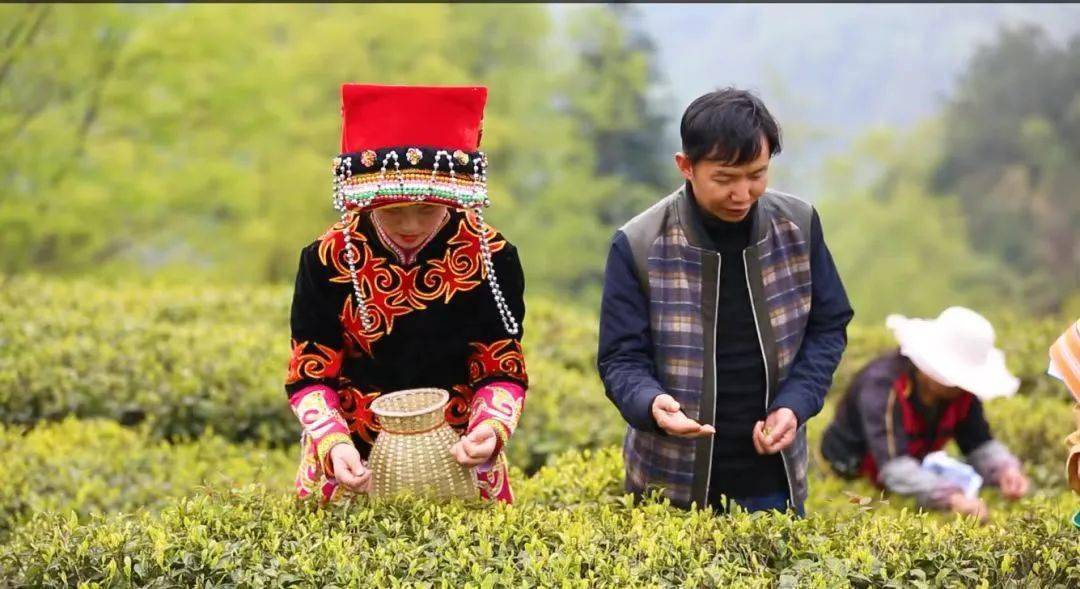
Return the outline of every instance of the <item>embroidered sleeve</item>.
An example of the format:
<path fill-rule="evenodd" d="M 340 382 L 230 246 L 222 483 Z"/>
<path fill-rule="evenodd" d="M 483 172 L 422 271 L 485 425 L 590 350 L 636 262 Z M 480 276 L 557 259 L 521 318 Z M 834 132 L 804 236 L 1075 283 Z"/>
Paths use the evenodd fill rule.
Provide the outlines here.
<path fill-rule="evenodd" d="M 292 304 L 290 323 L 292 336 L 291 350 L 285 384 L 291 407 L 300 422 L 305 437 L 309 437 L 327 474 L 332 476 L 332 464 L 329 458 L 329 450 L 338 443 L 351 443 L 348 427 L 339 410 L 338 381 L 343 359 L 341 330 L 326 270 L 309 245 L 301 254 Z"/>
<path fill-rule="evenodd" d="M 285 385 L 286 392 L 291 397 L 298 392 L 314 385 L 321 385 L 335 391 L 343 359 L 343 342 L 338 314 L 340 307 L 332 293 L 327 270 L 319 261 L 311 246 L 302 250 L 291 307 L 290 322 L 292 340 L 291 351 Z"/>
<path fill-rule="evenodd" d="M 333 466 L 330 457 L 330 450 L 339 443 L 352 443 L 347 424 L 339 410 L 337 393 L 331 389 L 320 385 L 315 385 L 294 394 L 290 401 L 293 411 L 303 427 L 303 435 L 310 438 L 312 444 L 327 476 L 333 476 Z"/>
<path fill-rule="evenodd" d="M 471 432 L 482 424 L 491 426 L 497 437 L 496 448 L 487 464 L 492 464 L 501 452 L 516 428 L 523 408 L 525 397 L 525 389 L 521 385 L 511 382 L 493 382 L 478 389 L 473 397 L 467 431 Z"/>
<path fill-rule="evenodd" d="M 470 323 L 469 341 L 471 350 L 468 360 L 468 385 L 475 390 L 495 381 L 510 381 L 527 389 L 528 382 L 524 357 L 520 343 L 524 327 L 524 279 L 519 259 L 513 246 L 507 244 L 493 259 L 504 300 L 520 327 L 517 334 L 508 333 L 495 304 L 489 294 L 476 310 L 476 316 Z"/>
<path fill-rule="evenodd" d="M 496 449 L 488 465 L 494 464 L 516 427 L 523 408 L 528 382 L 525 360 L 520 342 L 521 333 L 508 335 L 493 302 L 481 311 L 486 319 L 476 323 L 477 327 L 470 343 L 471 353 L 468 359 L 468 384 L 475 392 L 471 403 L 468 433 L 481 424 L 491 425 L 498 439 Z M 507 305 L 521 326 L 524 322 L 523 275 L 515 249 L 508 244 L 494 259 L 494 264 Z"/>

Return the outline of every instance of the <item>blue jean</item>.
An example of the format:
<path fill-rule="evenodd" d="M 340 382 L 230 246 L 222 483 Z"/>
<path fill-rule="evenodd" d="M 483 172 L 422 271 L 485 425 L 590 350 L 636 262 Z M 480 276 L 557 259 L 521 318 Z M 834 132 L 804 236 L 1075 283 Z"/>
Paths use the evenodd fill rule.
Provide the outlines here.
<path fill-rule="evenodd" d="M 780 491 L 768 495 L 738 498 L 725 498 L 723 504 L 715 507 L 720 513 L 726 513 L 730 511 L 730 505 L 732 501 L 741 508 L 749 512 L 754 512 L 772 510 L 783 512 L 792 509 L 798 517 L 806 517 L 803 503 L 793 504 L 789 503 L 789 494 L 785 491 Z"/>

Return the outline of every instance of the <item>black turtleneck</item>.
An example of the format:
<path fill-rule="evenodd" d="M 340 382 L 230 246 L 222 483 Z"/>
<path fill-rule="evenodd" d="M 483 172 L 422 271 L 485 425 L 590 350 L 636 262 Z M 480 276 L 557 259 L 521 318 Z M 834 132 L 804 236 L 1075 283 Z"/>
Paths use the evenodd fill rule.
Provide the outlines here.
<path fill-rule="evenodd" d="M 716 345 L 716 376 L 717 390 L 712 474 L 709 495 L 709 504 L 720 505 L 720 495 L 736 498 L 758 497 L 787 490 L 787 483 L 780 455 L 758 455 L 753 445 L 752 434 L 754 424 L 766 416 L 765 390 L 766 374 L 748 289 L 743 252 L 749 245 L 756 203 L 744 220 L 737 222 L 727 222 L 698 207 L 703 226 L 715 249 L 720 255 Z"/>

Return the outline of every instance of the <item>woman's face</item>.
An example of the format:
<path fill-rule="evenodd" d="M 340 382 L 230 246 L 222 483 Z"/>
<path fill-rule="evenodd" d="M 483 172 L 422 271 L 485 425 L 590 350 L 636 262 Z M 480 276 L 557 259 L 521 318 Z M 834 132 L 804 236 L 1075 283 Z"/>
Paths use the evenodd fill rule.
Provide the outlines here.
<path fill-rule="evenodd" d="M 379 208 L 372 212 L 388 236 L 401 246 L 410 247 L 418 245 L 428 236 L 439 228 L 447 212 L 446 206 L 427 203 L 417 203 Z"/>
<path fill-rule="evenodd" d="M 946 386 L 936 381 L 928 375 L 916 369 L 916 378 L 918 382 L 918 386 L 931 398 L 943 403 L 950 402 L 967 393 L 964 389 L 953 386 Z"/>

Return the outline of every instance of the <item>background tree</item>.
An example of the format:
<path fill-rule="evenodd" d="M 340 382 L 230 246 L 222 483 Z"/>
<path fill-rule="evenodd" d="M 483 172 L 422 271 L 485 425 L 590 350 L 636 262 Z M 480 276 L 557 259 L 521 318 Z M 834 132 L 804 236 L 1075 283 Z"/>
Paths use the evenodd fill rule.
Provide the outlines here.
<path fill-rule="evenodd" d="M 1037 311 L 1055 310 L 1080 284 L 1080 170 L 1076 164 L 1080 159 L 1080 35 L 1062 47 L 1050 42 L 1042 28 L 1031 26 L 1002 30 L 995 42 L 978 50 L 945 112 L 945 156 L 934 176 L 934 187 L 940 192 L 957 194 L 967 221 L 972 246 L 995 256 L 1024 279 L 1024 294 L 1030 308 Z"/>
<path fill-rule="evenodd" d="M 986 311 L 996 308 L 1015 291 L 1015 279 L 992 257 L 980 254 L 967 242 L 966 219 L 956 198 L 933 194 L 929 178 L 940 160 L 940 124 L 931 120 L 905 136 L 882 128 L 857 141 L 850 155 L 832 160 L 826 177 L 835 194 L 818 205 L 829 245 L 860 323 L 879 324 L 890 313 L 902 313 L 911 316 L 934 316 L 950 305 L 963 305 Z"/>
<path fill-rule="evenodd" d="M 590 305 L 598 302 L 604 261 L 614 229 L 677 186 L 671 156 L 661 139 L 667 117 L 658 112 L 651 92 L 660 82 L 655 62 L 655 49 L 650 40 L 639 31 L 635 7 L 606 5 L 576 9 L 569 13 L 561 30 L 559 60 L 564 64 L 558 71 L 553 99 L 556 109 L 569 125 L 568 132 L 544 147 L 563 158 L 556 167 L 542 171 L 551 176 L 547 189 L 512 213 L 507 222 L 526 255 L 525 266 L 531 277 L 530 288 L 536 291 L 570 295 Z"/>
<path fill-rule="evenodd" d="M 7 5 L 0 8 L 0 140 L 5 145 L 0 161 L 0 259 L 0 270 L 8 272 L 32 268 L 47 272 L 59 269 L 85 267 L 107 257 L 111 242 L 101 231 L 82 222 L 90 216 L 108 216 L 99 195 L 67 191 L 71 183 L 92 173 L 93 135 L 106 108 L 104 94 L 117 74 L 118 61 L 130 39 L 138 9 L 124 9 L 113 6 L 86 6 L 77 11 L 44 4 L 40 5 Z"/>
<path fill-rule="evenodd" d="M 13 148 L 0 156 L 2 270 L 168 278 L 284 282 L 293 276 L 297 249 L 331 223 L 328 164 L 338 147 L 338 85 L 343 81 L 410 84 L 485 84 L 491 88 L 483 146 L 492 160 L 493 221 L 520 245 L 532 286 L 583 298 L 596 291 L 606 243 L 616 225 L 659 193 L 663 171 L 649 138 L 663 122 L 649 107 L 647 93 L 656 81 L 646 38 L 628 31 L 629 11 L 615 6 L 578 10 L 565 30 L 555 28 L 545 7 L 444 5 L 427 7 L 275 5 L 256 11 L 247 6 L 6 6 L 2 38 L 7 43 L 0 63 L 0 135 Z"/>
<path fill-rule="evenodd" d="M 615 228 L 676 186 L 669 129 L 682 110 L 660 99 L 666 84 L 639 8 L 614 5 L 552 8 L 526 5 L 488 6 L 451 4 L 419 7 L 380 5 L 273 5 L 257 9 L 233 5 L 7 5 L 0 7 L 0 199 L 0 271 L 117 279 L 287 283 L 295 273 L 296 251 L 333 221 L 328 166 L 338 147 L 338 85 L 343 81 L 410 84 L 485 84 L 491 89 L 483 146 L 492 159 L 492 221 L 519 245 L 532 293 L 555 295 L 579 304 L 596 305 L 609 240 Z M 1033 311 L 1080 308 L 1080 193 L 1080 36 L 1062 46 L 1037 29 L 1009 29 L 977 53 L 938 122 L 916 132 L 876 131 L 832 163 L 819 206 L 836 256 L 862 317 L 875 320 L 888 311 L 932 313 L 953 302 L 1022 306 Z M 791 94 L 778 96 L 777 110 L 791 140 L 776 167 L 775 186 L 806 196 L 805 170 L 790 159 L 808 148 L 805 135 L 831 120 L 807 120 L 782 104 L 803 99 L 807 79 L 783 75 Z M 839 108 L 853 99 L 843 91 L 831 95 Z M 714 88 L 729 79 L 725 73 L 707 84 Z"/>

